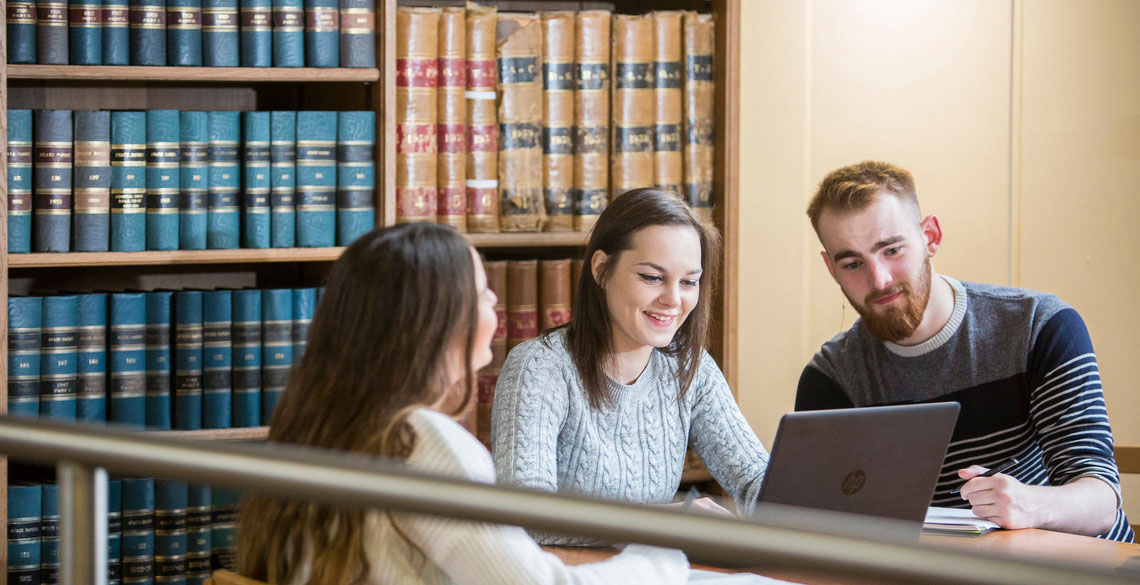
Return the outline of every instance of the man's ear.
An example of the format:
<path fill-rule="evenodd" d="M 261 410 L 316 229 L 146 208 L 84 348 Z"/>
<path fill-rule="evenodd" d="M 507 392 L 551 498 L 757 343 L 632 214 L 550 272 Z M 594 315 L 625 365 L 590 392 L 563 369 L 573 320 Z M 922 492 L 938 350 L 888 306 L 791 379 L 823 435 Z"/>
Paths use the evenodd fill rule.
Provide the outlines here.
<path fill-rule="evenodd" d="M 929 215 L 920 222 L 920 228 L 922 232 L 925 245 L 929 256 L 933 257 L 939 248 L 942 240 L 943 234 L 940 222 L 936 215 Z"/>
<path fill-rule="evenodd" d="M 604 284 L 601 281 L 601 275 L 604 270 L 605 264 L 608 259 L 608 255 L 603 250 L 596 250 L 591 259 L 591 272 L 595 280 L 599 285 L 600 288 L 604 288 Z"/>
<path fill-rule="evenodd" d="M 836 276 L 835 268 L 833 263 L 831 259 L 825 250 L 821 250 L 820 254 L 832 278 L 837 281 Z"/>

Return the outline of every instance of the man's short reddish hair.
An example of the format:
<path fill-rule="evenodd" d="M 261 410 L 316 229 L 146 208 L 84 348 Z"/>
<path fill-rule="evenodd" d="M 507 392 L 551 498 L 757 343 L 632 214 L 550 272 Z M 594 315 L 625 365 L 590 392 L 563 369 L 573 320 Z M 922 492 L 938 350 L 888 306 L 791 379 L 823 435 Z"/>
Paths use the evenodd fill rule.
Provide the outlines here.
<path fill-rule="evenodd" d="M 908 171 L 890 163 L 878 161 L 865 161 L 834 170 L 825 177 L 808 205 L 807 213 L 817 234 L 820 216 L 825 209 L 846 213 L 863 210 L 873 203 L 877 195 L 883 192 L 894 194 L 913 206 L 918 212 L 918 204 L 913 177 Z"/>

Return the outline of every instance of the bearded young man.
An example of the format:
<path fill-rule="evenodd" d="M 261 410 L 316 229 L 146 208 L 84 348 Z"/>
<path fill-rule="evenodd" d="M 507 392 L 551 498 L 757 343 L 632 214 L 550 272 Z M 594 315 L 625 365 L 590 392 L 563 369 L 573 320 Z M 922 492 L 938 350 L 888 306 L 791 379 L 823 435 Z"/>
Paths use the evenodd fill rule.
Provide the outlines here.
<path fill-rule="evenodd" d="M 849 329 L 825 343 L 802 372 L 797 391 L 796 411 L 909 403 L 956 402 L 962 407 L 931 505 L 968 508 L 1006 528 L 1041 528 L 1131 542 L 1136 537 L 1121 509 L 1119 478 L 1097 364 L 1087 328 L 1077 312 L 1053 295 L 1009 287 L 962 282 L 935 272 L 931 261 L 942 242 L 942 228 L 936 215 L 922 216 L 910 173 L 889 163 L 867 161 L 833 171 L 823 180 L 807 211 L 823 248 L 822 257 L 830 273 L 861 318 Z M 1005 472 L 989 477 L 977 476 L 1011 456 L 1019 462 Z"/>

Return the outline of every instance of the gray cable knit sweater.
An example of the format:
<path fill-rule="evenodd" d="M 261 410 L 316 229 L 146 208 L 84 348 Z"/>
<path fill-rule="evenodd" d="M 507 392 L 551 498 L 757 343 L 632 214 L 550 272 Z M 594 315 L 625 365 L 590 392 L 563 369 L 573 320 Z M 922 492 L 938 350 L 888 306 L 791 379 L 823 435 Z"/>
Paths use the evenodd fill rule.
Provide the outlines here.
<path fill-rule="evenodd" d="M 678 488 L 688 447 L 699 454 L 716 480 L 731 494 L 742 514 L 751 514 L 767 467 L 768 453 L 742 415 L 721 371 L 706 351 L 702 358 L 698 374 L 682 400 L 676 400 L 679 389 L 675 359 L 653 350 L 648 366 L 635 383 L 626 386 L 610 380 L 615 405 L 600 411 L 591 408 L 579 375 L 564 344 L 565 330 L 559 330 L 514 347 L 502 368 L 495 394 L 492 419 L 492 445 L 499 482 L 533 488 L 643 504 L 670 503 Z M 532 533 L 543 544 L 585 544 L 579 539 Z"/>

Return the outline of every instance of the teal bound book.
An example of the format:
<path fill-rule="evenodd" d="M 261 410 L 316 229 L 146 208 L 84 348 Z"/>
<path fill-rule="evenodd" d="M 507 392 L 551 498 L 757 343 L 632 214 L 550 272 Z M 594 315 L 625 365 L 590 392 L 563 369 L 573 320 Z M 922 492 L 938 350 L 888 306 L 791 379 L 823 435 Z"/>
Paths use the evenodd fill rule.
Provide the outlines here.
<path fill-rule="evenodd" d="M 146 147 L 146 113 L 137 111 L 114 111 L 111 115 L 111 215 L 110 228 L 111 250 L 115 252 L 143 251 L 145 247 L 145 201 L 146 185 L 145 181 Z"/>
<path fill-rule="evenodd" d="M 74 421 L 76 417 L 78 300 L 76 295 L 44 296 L 41 333 L 40 400 L 40 415 L 43 417 Z"/>
<path fill-rule="evenodd" d="M 203 40 L 201 0 L 167 0 L 166 4 L 167 16 L 167 44 L 169 65 L 176 66 L 203 66 L 202 52 Z"/>
<path fill-rule="evenodd" d="M 339 48 L 340 66 L 352 68 L 365 68 L 376 67 L 376 20 L 374 0 L 339 0 L 339 6 L 341 27 L 339 31 Z"/>
<path fill-rule="evenodd" d="M 107 365 L 106 361 L 107 341 L 107 293 L 87 293 L 77 295 L 78 323 L 77 334 L 77 421 L 105 422 L 107 418 Z"/>
<path fill-rule="evenodd" d="M 293 319 L 293 291 L 289 289 L 268 289 L 262 291 L 262 382 L 261 419 L 267 423 L 272 420 L 272 414 L 278 399 L 286 388 L 293 363 L 293 339 L 292 335 Z"/>
<path fill-rule="evenodd" d="M 69 5 L 69 35 L 70 65 L 102 65 L 102 0 L 70 0 Z"/>
<path fill-rule="evenodd" d="M 8 298 L 8 414 L 17 416 L 38 417 L 39 413 L 43 298 L 39 296 L 13 297 Z"/>
<path fill-rule="evenodd" d="M 272 40 L 273 65 L 277 67 L 304 67 L 304 13 L 303 0 L 272 0 L 273 19 Z"/>
<path fill-rule="evenodd" d="M 232 291 L 232 387 L 232 427 L 253 427 L 261 425 L 261 359 L 262 351 L 261 332 L 262 308 L 261 289 L 244 289 Z"/>
<path fill-rule="evenodd" d="M 269 112 L 243 112 L 243 177 L 244 191 L 242 195 L 243 221 L 243 248 L 269 248 L 271 227 L 270 208 L 271 171 L 270 164 L 270 135 L 271 117 Z"/>
<path fill-rule="evenodd" d="M 146 246 L 147 250 L 166 251 L 179 249 L 179 195 L 180 173 L 179 167 L 180 153 L 180 113 L 176 110 L 150 110 L 146 112 L 147 121 L 146 178 Z"/>
<path fill-rule="evenodd" d="M 241 66 L 246 67 L 268 67 L 272 65 L 272 7 L 271 0 L 240 0 L 241 9 L 240 32 Z"/>
<path fill-rule="evenodd" d="M 42 544 L 41 540 L 42 486 L 14 483 L 7 486 L 7 578 L 9 584 L 40 583 L 41 553 Z"/>
<path fill-rule="evenodd" d="M 146 308 L 145 293 L 138 292 L 110 293 L 109 304 L 108 352 L 109 420 L 117 423 L 134 425 L 141 427 L 145 424 L 146 358 Z"/>
<path fill-rule="evenodd" d="M 302 111 L 297 113 L 297 184 L 296 195 L 297 245 L 301 247 L 324 247 L 333 246 L 335 242 L 335 217 L 337 113 L 326 111 Z"/>
<path fill-rule="evenodd" d="M 230 428 L 231 422 L 232 379 L 231 372 L 233 366 L 232 353 L 232 290 L 214 290 L 203 293 L 203 390 L 202 423 L 203 428 Z"/>
<path fill-rule="evenodd" d="M 42 486 L 41 515 L 40 531 L 41 535 L 41 549 L 40 582 L 46 585 L 59 583 L 60 558 L 59 553 L 59 529 L 60 519 L 58 495 L 59 491 L 57 484 L 46 484 Z"/>
<path fill-rule="evenodd" d="M 104 0 L 102 8 L 103 19 L 102 26 L 102 60 L 104 65 L 130 65 L 129 38 L 129 4 L 124 0 Z"/>
<path fill-rule="evenodd" d="M 240 223 L 238 198 L 240 189 L 240 161 L 239 157 L 240 127 L 239 111 L 210 111 L 208 115 L 208 143 L 207 154 L 209 169 L 208 180 L 207 249 L 233 249 L 239 247 L 239 227 Z"/>
<path fill-rule="evenodd" d="M 67 65 L 69 60 L 68 5 L 67 1 L 51 0 L 38 0 L 34 3 L 36 8 L 35 27 L 36 56 L 38 64 Z"/>
<path fill-rule="evenodd" d="M 374 111 L 354 111 L 338 113 L 337 168 L 337 236 L 336 245 L 347 246 L 358 237 L 372 230 L 375 224 L 375 152 L 376 120 Z"/>
<path fill-rule="evenodd" d="M 155 544 L 154 572 L 155 582 L 164 584 L 185 583 L 188 542 L 187 523 L 188 489 L 187 483 L 179 481 L 155 480 L 155 499 L 154 522 Z"/>
<path fill-rule="evenodd" d="M 238 0 L 202 0 L 203 32 L 202 38 L 203 46 L 203 62 L 205 66 L 224 67 L 239 67 L 239 19 Z"/>
<path fill-rule="evenodd" d="M 295 227 L 296 153 L 296 125 L 297 113 L 293 111 L 273 111 L 271 115 L 270 144 L 271 174 L 271 185 L 270 202 L 271 218 L 270 239 L 272 248 L 290 248 L 295 246 Z"/>
<path fill-rule="evenodd" d="M 8 135 L 7 163 L 8 215 L 7 221 L 8 231 L 8 253 L 26 253 L 31 251 L 32 223 L 32 173 L 33 169 L 32 162 L 33 153 L 32 110 L 9 109 L 7 113 Z"/>
<path fill-rule="evenodd" d="M 171 317 L 173 292 L 169 291 L 151 291 L 146 294 L 146 427 L 158 430 L 170 430 L 172 425 L 171 382 Z"/>
<path fill-rule="evenodd" d="M 304 0 L 305 22 L 305 66 L 310 67 L 319 67 L 326 68 L 339 66 L 339 23 L 338 4 L 337 0 Z"/>
<path fill-rule="evenodd" d="M 237 568 L 237 516 L 241 495 L 240 491 L 214 487 L 211 492 L 212 501 L 211 522 L 211 555 L 213 567 L 217 569 L 228 569 L 235 572 Z"/>
<path fill-rule="evenodd" d="M 186 578 L 187 585 L 204 585 L 205 580 L 212 576 L 211 559 L 211 487 L 191 484 L 188 488 L 188 496 L 186 520 L 187 529 Z"/>
<path fill-rule="evenodd" d="M 206 250 L 207 236 L 208 160 L 208 113 L 200 111 L 181 111 L 180 116 L 180 142 L 181 146 L 180 161 L 179 248 L 186 250 Z"/>
<path fill-rule="evenodd" d="M 153 479 L 137 478 L 126 478 L 121 480 L 122 486 L 122 535 L 121 539 L 122 557 L 122 575 L 124 583 L 153 583 L 155 554 L 155 483 Z"/>
<path fill-rule="evenodd" d="M 174 428 L 180 430 L 200 430 L 202 426 L 203 372 L 203 291 L 178 291 L 175 300 L 174 357 Z"/>
<path fill-rule="evenodd" d="M 110 224 L 111 158 L 111 111 L 74 111 L 74 167 L 73 172 L 74 188 L 73 249 L 80 252 L 103 252 L 109 250 Z"/>
<path fill-rule="evenodd" d="M 36 64 L 36 2 L 26 0 L 9 0 L 6 4 L 7 11 L 6 15 L 7 51 L 8 63 L 15 64 Z"/>
<path fill-rule="evenodd" d="M 131 65 L 142 66 L 167 66 L 166 43 L 166 15 L 165 0 L 129 0 L 130 12 L 130 45 L 129 49 Z"/>
<path fill-rule="evenodd" d="M 121 573 L 122 541 L 122 480 L 116 480 L 107 481 L 107 585 L 118 585 L 122 584 Z"/>

